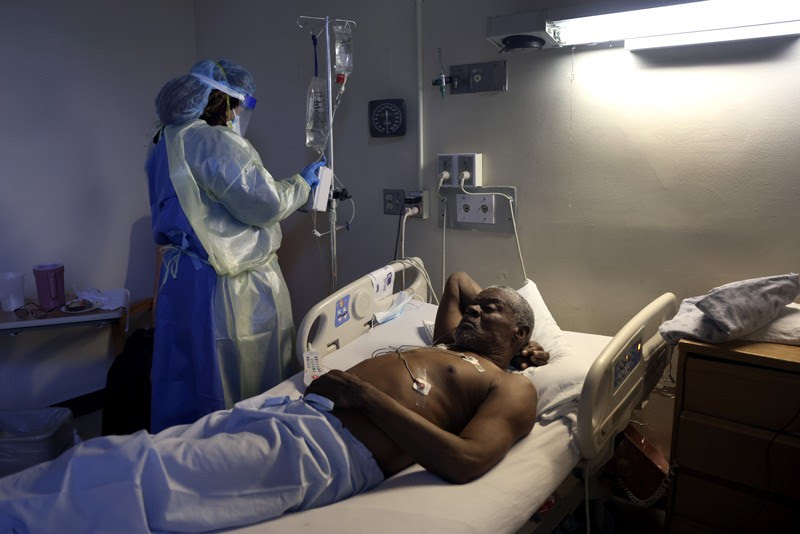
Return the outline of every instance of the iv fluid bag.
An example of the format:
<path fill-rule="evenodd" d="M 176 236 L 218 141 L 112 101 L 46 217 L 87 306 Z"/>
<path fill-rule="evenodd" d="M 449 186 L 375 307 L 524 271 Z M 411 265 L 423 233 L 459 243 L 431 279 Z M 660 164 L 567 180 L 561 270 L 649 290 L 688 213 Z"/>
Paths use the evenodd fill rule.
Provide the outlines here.
<path fill-rule="evenodd" d="M 349 24 L 334 25 L 335 47 L 335 73 L 347 76 L 353 71 L 352 30 Z"/>
<path fill-rule="evenodd" d="M 306 133 L 306 146 L 320 150 L 324 149 L 326 142 L 327 133 L 329 128 L 328 121 L 327 88 L 322 78 L 318 77 L 313 77 L 308 89 L 307 98 Z"/>

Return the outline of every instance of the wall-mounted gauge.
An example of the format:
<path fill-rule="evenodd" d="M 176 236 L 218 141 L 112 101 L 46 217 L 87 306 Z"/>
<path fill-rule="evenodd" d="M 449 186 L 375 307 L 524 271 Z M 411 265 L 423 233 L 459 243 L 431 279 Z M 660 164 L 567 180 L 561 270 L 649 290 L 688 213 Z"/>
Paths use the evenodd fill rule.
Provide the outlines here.
<path fill-rule="evenodd" d="M 406 111 L 404 99 L 384 99 L 370 101 L 368 109 L 370 135 L 374 137 L 392 137 L 405 135 L 406 131 Z"/>

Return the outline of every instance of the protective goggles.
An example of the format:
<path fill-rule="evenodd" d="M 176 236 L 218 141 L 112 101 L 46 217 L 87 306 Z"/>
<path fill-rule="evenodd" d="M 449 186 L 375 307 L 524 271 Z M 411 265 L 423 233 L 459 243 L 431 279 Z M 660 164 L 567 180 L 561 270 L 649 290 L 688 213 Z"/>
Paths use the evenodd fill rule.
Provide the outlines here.
<path fill-rule="evenodd" d="M 234 111 L 238 120 L 238 133 L 243 136 L 245 133 L 253 111 L 257 103 L 257 99 L 251 95 L 247 95 L 239 92 L 218 81 L 203 75 L 195 73 L 191 73 L 192 75 L 211 87 L 220 91 L 238 100 L 240 105 Z"/>

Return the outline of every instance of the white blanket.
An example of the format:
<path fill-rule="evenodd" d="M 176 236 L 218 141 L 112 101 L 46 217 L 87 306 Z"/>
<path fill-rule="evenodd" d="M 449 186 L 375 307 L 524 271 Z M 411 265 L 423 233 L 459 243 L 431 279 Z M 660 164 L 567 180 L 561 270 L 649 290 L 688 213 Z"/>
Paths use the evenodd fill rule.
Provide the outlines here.
<path fill-rule="evenodd" d="M 173 426 L 153 436 L 143 431 L 131 435 L 98 437 L 70 449 L 56 459 L 0 479 L 0 532 L 147 532 L 151 530 L 175 532 L 200 532 L 255 523 L 284 513 L 337 502 L 378 484 L 384 477 L 369 451 L 342 426 L 338 419 L 327 414 L 333 402 L 311 394 L 306 399 L 291 401 L 285 398 L 260 396 L 240 402 L 233 409 L 211 413 L 190 425 Z"/>

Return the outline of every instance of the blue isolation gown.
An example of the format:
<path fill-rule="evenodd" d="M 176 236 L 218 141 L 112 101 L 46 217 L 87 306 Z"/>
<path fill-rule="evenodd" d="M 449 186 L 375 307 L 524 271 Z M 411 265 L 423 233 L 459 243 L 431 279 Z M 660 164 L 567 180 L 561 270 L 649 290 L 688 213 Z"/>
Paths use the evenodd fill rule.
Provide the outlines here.
<path fill-rule="evenodd" d="M 294 370 L 293 357 L 294 329 L 288 292 L 275 253 L 281 242 L 280 221 L 306 202 L 310 187 L 298 174 L 282 181 L 275 181 L 263 166 L 253 146 L 228 128 L 210 126 L 198 119 L 186 125 L 167 127 L 145 163 L 148 176 L 154 240 L 162 246 L 163 258 L 158 285 L 152 376 L 151 432 L 157 432 L 172 425 L 190 423 L 213 411 L 231 407 L 240 400 L 260 393 L 286 378 Z"/>

